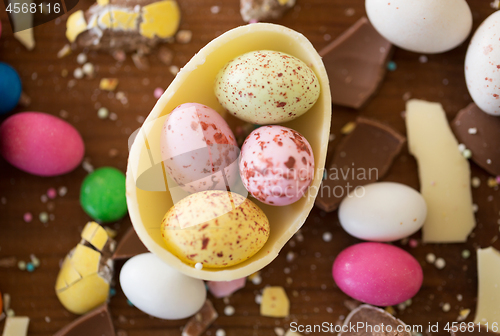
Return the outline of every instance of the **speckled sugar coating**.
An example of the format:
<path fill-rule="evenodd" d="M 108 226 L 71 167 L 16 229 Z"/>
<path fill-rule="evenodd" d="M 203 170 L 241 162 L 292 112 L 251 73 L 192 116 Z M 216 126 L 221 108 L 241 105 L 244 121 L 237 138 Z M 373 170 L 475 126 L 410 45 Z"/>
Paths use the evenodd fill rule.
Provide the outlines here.
<path fill-rule="evenodd" d="M 252 196 L 265 204 L 280 206 L 292 204 L 302 197 L 313 179 L 314 173 L 314 157 L 312 149 L 306 138 L 296 131 L 282 126 L 273 125 L 258 128 L 249 135 L 242 146 L 241 158 L 239 166 L 242 180 L 245 187 Z"/>
<path fill-rule="evenodd" d="M 307 112 L 314 104 L 319 97 L 320 89 L 319 82 L 314 72 L 302 61 L 290 55 L 275 51 L 264 50 L 246 53 L 228 62 L 217 74 L 215 82 L 215 93 L 220 104 L 237 117 L 248 122 L 262 125 L 267 124 L 280 123 L 292 120 Z"/>
<path fill-rule="evenodd" d="M 161 154 L 166 170 L 170 177 L 186 191 L 192 193 L 205 190 L 226 190 L 226 181 L 231 187 L 238 179 L 238 160 L 239 150 L 233 133 L 223 118 L 213 109 L 205 105 L 194 103 L 185 103 L 177 107 L 170 113 L 163 126 L 160 139 L 161 145 Z M 224 177 L 221 170 L 224 170 Z"/>
<path fill-rule="evenodd" d="M 261 249 L 269 237 L 269 222 L 263 211 L 251 201 L 238 194 L 224 191 L 203 191 L 191 195 L 183 199 L 172 207 L 163 218 L 161 225 L 161 233 L 169 251 L 186 263 L 191 265 L 202 263 L 204 268 L 219 268 L 232 266 L 248 259 Z"/>

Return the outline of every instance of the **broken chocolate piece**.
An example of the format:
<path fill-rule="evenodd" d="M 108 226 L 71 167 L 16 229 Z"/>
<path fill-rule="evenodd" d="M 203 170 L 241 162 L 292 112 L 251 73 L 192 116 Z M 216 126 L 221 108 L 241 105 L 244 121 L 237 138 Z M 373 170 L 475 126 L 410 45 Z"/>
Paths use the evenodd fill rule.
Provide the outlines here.
<path fill-rule="evenodd" d="M 459 142 L 464 144 L 472 153 L 471 159 L 477 164 L 491 174 L 495 176 L 500 175 L 500 117 L 492 116 L 482 111 L 475 103 L 471 103 L 465 108 L 460 111 L 452 122 L 451 126 Z"/>
<path fill-rule="evenodd" d="M 342 140 L 336 149 L 330 168 L 326 170 L 323 182 L 316 200 L 316 205 L 325 211 L 330 212 L 336 209 L 344 198 L 357 187 L 378 181 L 387 173 L 394 159 L 398 155 L 407 139 L 388 126 L 374 120 L 358 117 L 355 129 Z"/>
<path fill-rule="evenodd" d="M 366 17 L 363 17 L 339 37 L 319 52 L 323 59 L 328 75 L 330 83 L 332 102 L 335 104 L 358 109 L 362 107 L 366 102 L 375 92 L 382 80 L 386 71 L 386 64 L 391 54 L 393 48 L 391 43 L 384 38 L 375 30 Z"/>
<path fill-rule="evenodd" d="M 245 22 L 256 21 L 262 21 L 270 19 L 277 19 L 281 18 L 284 13 L 289 9 L 295 5 L 296 0 L 240 0 L 240 13 L 242 17 Z"/>
<path fill-rule="evenodd" d="M 345 318 L 343 332 L 340 332 L 338 336 L 368 336 L 372 335 L 381 336 L 411 336 L 411 332 L 405 330 L 405 328 L 411 328 L 401 321 L 382 309 L 367 305 L 362 305 L 353 311 Z"/>
<path fill-rule="evenodd" d="M 466 324 L 464 328 L 463 326 L 461 331 L 459 326 L 456 326 L 452 327 L 450 332 L 452 336 L 457 336 L 466 335 L 470 336 L 481 335 L 499 336 L 500 334 L 494 332 L 490 330 L 484 325 L 478 326 L 476 323 L 473 328 L 475 330 L 471 331 L 470 331 L 467 324 Z M 485 112 L 480 112 L 483 113 Z M 490 327 L 491 329 L 491 324 Z"/>
<path fill-rule="evenodd" d="M 77 336 L 88 335 L 111 336 L 115 336 L 115 333 L 112 321 L 107 304 L 105 304 L 77 319 L 57 332 L 54 336 Z"/>
<path fill-rule="evenodd" d="M 117 260 L 130 258 L 139 254 L 150 252 L 148 250 L 141 241 L 137 235 L 133 227 L 130 227 L 123 237 L 120 241 L 113 256 L 113 259 Z"/>
<path fill-rule="evenodd" d="M 206 300 L 204 304 L 201 308 L 187 323 L 182 332 L 182 336 L 199 336 L 217 319 L 218 315 L 213 306 L 210 300 Z"/>

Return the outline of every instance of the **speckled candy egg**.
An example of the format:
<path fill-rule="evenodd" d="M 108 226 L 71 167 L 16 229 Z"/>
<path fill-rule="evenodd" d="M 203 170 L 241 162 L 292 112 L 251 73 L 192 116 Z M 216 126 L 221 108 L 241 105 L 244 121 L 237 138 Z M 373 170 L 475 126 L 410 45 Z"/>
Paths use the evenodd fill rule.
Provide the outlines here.
<path fill-rule="evenodd" d="M 243 262 L 255 254 L 263 247 L 269 236 L 269 222 L 264 212 L 254 203 L 240 195 L 232 192 L 211 190 L 192 194 L 175 204 L 165 215 L 161 224 L 161 233 L 169 251 L 188 264 L 202 263 L 205 268 L 219 268 L 228 267 Z"/>
<path fill-rule="evenodd" d="M 76 168 L 83 159 L 84 151 L 84 143 L 78 131 L 71 125 L 65 121 L 48 114 L 37 112 L 22 112 L 14 115 L 6 119 L 0 127 L 0 152 L 7 161 L 17 168 L 32 174 L 42 176 L 55 176 L 67 173 Z"/>
<path fill-rule="evenodd" d="M 244 186 L 253 197 L 266 204 L 280 206 L 292 204 L 302 197 L 313 179 L 314 173 L 314 158 L 311 146 L 301 134 L 289 128 L 274 125 L 259 127 L 249 135 L 242 146 L 241 157 L 239 165 L 240 173 Z"/>
<path fill-rule="evenodd" d="M 475 33 L 469 45 L 465 61 L 465 74 L 467 86 L 470 94 L 475 103 L 485 112 L 491 115 L 500 116 L 500 16 L 500 12 L 498 11 L 490 15 L 479 27 Z"/>
<path fill-rule="evenodd" d="M 335 282 L 342 291 L 351 297 L 362 302 L 378 306 L 389 306 L 398 304 L 412 298 L 420 289 L 423 279 L 423 271 L 417 260 L 407 252 L 395 246 L 387 244 L 370 242 L 357 244 L 349 247 L 342 251 L 334 261 L 332 273 Z"/>
<path fill-rule="evenodd" d="M 304 62 L 293 56 L 277 51 L 262 50 L 246 53 L 228 62 L 220 71 L 216 77 L 215 86 L 215 93 L 220 104 L 237 117 L 248 122 L 256 124 L 265 124 L 282 123 L 296 118 L 307 112 L 314 104 L 320 95 L 320 85 L 315 73 Z"/>
<path fill-rule="evenodd" d="M 238 178 L 238 169 L 237 165 L 239 152 L 235 138 L 231 130 L 223 118 L 213 109 L 205 105 L 194 103 L 185 103 L 175 108 L 165 121 L 161 134 L 161 155 L 167 172 L 173 180 L 185 190 L 192 193 L 205 190 L 226 190 L 226 180 L 231 187 Z M 225 181 L 222 171 L 225 175 Z"/>
<path fill-rule="evenodd" d="M 16 70 L 12 67 L 6 63 L 0 61 L 0 115 L 8 112 L 15 108 L 20 98 L 22 90 L 22 86 L 20 77 Z"/>

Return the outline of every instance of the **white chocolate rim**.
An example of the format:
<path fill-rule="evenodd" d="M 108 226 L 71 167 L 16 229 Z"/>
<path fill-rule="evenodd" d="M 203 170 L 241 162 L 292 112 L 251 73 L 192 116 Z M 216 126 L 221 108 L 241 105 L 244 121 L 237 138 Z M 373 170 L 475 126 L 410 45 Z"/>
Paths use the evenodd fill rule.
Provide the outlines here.
<path fill-rule="evenodd" d="M 203 48 L 184 66 L 158 101 L 146 119 L 130 149 L 126 178 L 126 193 L 129 214 L 133 225 L 140 239 L 149 250 L 172 267 L 189 276 L 206 280 L 227 281 L 245 277 L 260 270 L 274 260 L 288 240 L 301 228 L 312 208 L 323 177 L 321 172 L 325 164 L 331 121 L 331 98 L 328 77 L 322 61 L 312 44 L 301 34 L 283 26 L 265 23 L 256 23 L 235 28 L 214 39 Z M 220 269 L 197 269 L 184 263 L 168 251 L 161 237 L 160 226 L 163 216 L 173 204 L 170 191 L 164 186 L 158 185 L 159 178 L 163 184 L 165 178 L 161 169 L 159 134 L 166 115 L 177 106 L 183 103 L 194 102 L 205 104 L 224 116 L 226 112 L 218 102 L 215 96 L 213 86 L 217 72 L 230 60 L 242 54 L 256 50 L 275 50 L 287 53 L 300 59 L 310 66 L 317 76 L 321 86 L 321 93 L 315 105 L 301 117 L 281 125 L 294 129 L 305 136 L 313 149 L 316 169 L 314 178 L 305 196 L 293 204 L 285 207 L 275 207 L 263 204 L 251 198 L 266 214 L 271 226 L 269 239 L 261 250 L 247 260 L 234 266 Z M 137 187 L 138 176 L 142 177 L 141 188 Z M 156 191 L 145 191 L 145 187 Z"/>

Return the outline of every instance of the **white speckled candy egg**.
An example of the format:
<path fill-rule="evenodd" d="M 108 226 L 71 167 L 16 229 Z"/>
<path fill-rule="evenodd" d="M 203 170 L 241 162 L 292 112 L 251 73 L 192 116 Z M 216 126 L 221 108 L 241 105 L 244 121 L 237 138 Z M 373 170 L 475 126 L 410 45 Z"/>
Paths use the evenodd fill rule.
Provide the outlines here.
<path fill-rule="evenodd" d="M 167 172 L 173 180 L 185 190 L 191 193 L 206 190 L 226 190 L 226 185 L 222 171 L 224 171 L 229 186 L 233 186 L 238 178 L 238 160 L 239 150 L 234 135 L 224 119 L 213 109 L 205 105 L 194 103 L 185 103 L 175 108 L 165 121 L 161 134 L 161 155 Z"/>
<path fill-rule="evenodd" d="M 296 118 L 308 111 L 318 99 L 320 91 L 320 84 L 313 70 L 302 61 L 295 57 L 278 51 L 263 50 L 246 53 L 228 62 L 217 74 L 215 84 L 215 93 L 220 104 L 237 117 L 248 122 L 260 125 L 286 122 Z"/>
<path fill-rule="evenodd" d="M 475 103 L 486 113 L 496 116 L 500 116 L 500 12 L 498 11 L 491 15 L 479 26 L 472 39 L 468 48 L 465 63 L 465 74 L 467 86 L 470 94 Z"/>
<path fill-rule="evenodd" d="M 204 303 L 206 298 L 206 288 L 203 281 L 186 276 L 165 263 L 152 253 L 145 253 L 133 257 L 126 262 L 123 266 L 120 273 L 120 285 L 126 297 L 135 307 L 148 314 L 158 318 L 171 320 L 182 319 L 188 317 L 197 313 Z"/>
<path fill-rule="evenodd" d="M 440 53 L 453 49 L 462 43 L 470 33 L 472 26 L 472 14 L 466 0 L 366 0 L 365 5 L 368 18 L 377 31 L 394 45 L 410 51 L 422 53 Z"/>
<path fill-rule="evenodd" d="M 342 226 L 349 234 L 357 238 L 370 241 L 387 242 L 398 240 L 409 236 L 419 230 L 422 226 L 425 220 L 427 213 L 426 203 L 420 193 L 413 189 L 403 184 L 390 182 L 378 182 L 361 187 L 350 193 L 342 202 L 339 209 L 339 219 Z"/>
<path fill-rule="evenodd" d="M 242 146 L 239 167 L 242 180 L 245 187 L 252 196 L 264 203 L 271 205 L 282 206 L 294 203 L 304 195 L 314 176 L 314 157 L 311 146 L 301 134 L 289 128 L 273 125 L 271 126 L 263 126 L 253 131 L 247 138 Z"/>

